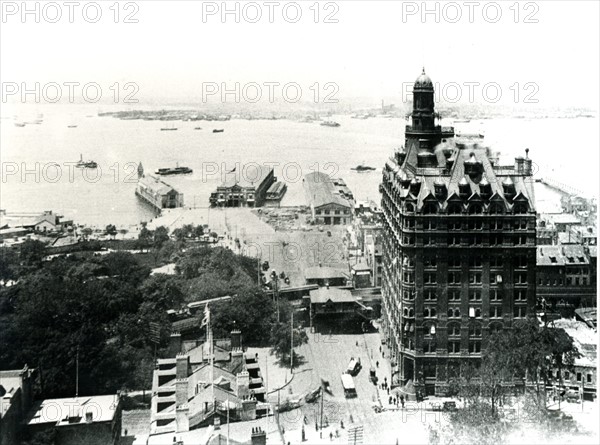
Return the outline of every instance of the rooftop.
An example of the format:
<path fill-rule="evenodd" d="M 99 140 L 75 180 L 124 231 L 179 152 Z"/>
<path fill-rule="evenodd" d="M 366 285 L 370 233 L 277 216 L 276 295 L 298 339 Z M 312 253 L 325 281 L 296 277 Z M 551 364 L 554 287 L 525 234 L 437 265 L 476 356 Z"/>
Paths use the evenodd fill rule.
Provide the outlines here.
<path fill-rule="evenodd" d="M 329 301 L 336 303 L 355 302 L 355 298 L 352 294 L 350 289 L 344 289 L 332 287 L 330 288 L 321 288 L 314 290 L 310 292 L 310 300 L 311 304 L 323 304 Z"/>
<path fill-rule="evenodd" d="M 220 187 L 225 188 L 230 188 L 236 185 L 243 188 L 249 188 L 256 187 L 262 183 L 265 179 L 274 169 L 265 166 L 261 166 L 257 164 L 250 164 L 241 169 L 225 173 L 225 177 Z"/>
<path fill-rule="evenodd" d="M 314 266 L 306 269 L 305 274 L 305 280 L 323 279 L 346 278 L 348 276 L 338 269 L 330 267 L 324 267 Z"/>
<path fill-rule="evenodd" d="M 150 190 L 154 193 L 161 195 L 165 195 L 177 191 L 172 187 L 157 177 L 150 175 L 145 175 L 139 179 L 138 184 Z"/>
<path fill-rule="evenodd" d="M 332 178 L 328 175 L 320 172 L 313 172 L 304 176 L 304 184 L 307 200 L 310 204 L 316 208 L 329 204 L 336 204 L 344 207 L 351 208 L 352 206 L 350 201 L 340 194 L 340 190 L 348 190 L 344 185 L 335 185 L 338 184 L 342 184 L 337 180 Z"/>
<path fill-rule="evenodd" d="M 569 319 L 560 319 L 554 321 L 554 327 L 562 329 L 572 338 L 579 351 L 583 356 L 575 360 L 575 366 L 596 366 L 597 348 L 597 334 L 583 322 Z"/>
<path fill-rule="evenodd" d="M 103 395 L 99 396 L 90 396 L 73 398 L 48 399 L 41 401 L 35 402 L 25 420 L 25 424 L 32 425 L 50 423 L 59 427 L 69 425 L 90 423 L 86 417 L 87 412 L 91 414 L 91 423 L 108 422 L 112 421 L 115 415 L 119 400 L 117 395 Z"/>

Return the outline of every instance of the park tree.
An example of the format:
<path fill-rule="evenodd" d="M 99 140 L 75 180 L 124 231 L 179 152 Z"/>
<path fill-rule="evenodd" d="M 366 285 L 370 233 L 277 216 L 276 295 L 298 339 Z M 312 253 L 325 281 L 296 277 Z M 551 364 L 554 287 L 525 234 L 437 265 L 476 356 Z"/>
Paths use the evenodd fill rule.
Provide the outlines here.
<path fill-rule="evenodd" d="M 118 232 L 118 231 L 115 225 L 111 224 L 110 224 L 108 225 L 107 225 L 105 230 L 106 234 L 110 236 L 114 239 L 116 236 Z"/>
<path fill-rule="evenodd" d="M 299 326 L 298 319 L 292 320 L 292 314 L 294 310 L 293 306 L 286 300 L 279 302 L 279 322 L 275 321 L 271 327 L 270 338 L 271 350 L 285 367 L 290 365 L 290 356 L 292 353 L 292 338 L 293 340 L 293 348 L 296 348 L 308 342 L 308 337 L 304 329 Z M 301 362 L 301 356 L 294 350 L 294 358 L 293 362 L 294 366 L 298 366 Z"/>

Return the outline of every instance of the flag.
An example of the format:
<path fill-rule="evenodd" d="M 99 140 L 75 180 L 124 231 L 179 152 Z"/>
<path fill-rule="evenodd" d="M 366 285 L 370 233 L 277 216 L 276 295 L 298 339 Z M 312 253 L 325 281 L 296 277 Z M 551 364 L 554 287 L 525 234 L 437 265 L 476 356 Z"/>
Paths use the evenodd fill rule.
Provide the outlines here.
<path fill-rule="evenodd" d="M 210 319 L 210 311 L 207 303 L 205 306 L 204 314 L 204 318 L 202 319 L 201 326 L 202 327 L 206 326 L 209 323 Z"/>

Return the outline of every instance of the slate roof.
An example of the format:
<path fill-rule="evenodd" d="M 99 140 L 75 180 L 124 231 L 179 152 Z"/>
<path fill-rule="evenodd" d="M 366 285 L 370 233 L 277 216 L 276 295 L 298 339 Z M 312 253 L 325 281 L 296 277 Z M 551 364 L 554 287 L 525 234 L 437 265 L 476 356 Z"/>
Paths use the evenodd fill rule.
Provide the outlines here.
<path fill-rule="evenodd" d="M 348 189 L 343 185 L 336 186 L 336 180 L 331 178 L 329 175 L 319 172 L 313 172 L 304 176 L 304 185 L 307 201 L 316 208 L 329 204 L 336 204 L 344 207 L 351 208 L 352 206 L 349 200 L 345 198 L 339 193 L 339 189 Z"/>

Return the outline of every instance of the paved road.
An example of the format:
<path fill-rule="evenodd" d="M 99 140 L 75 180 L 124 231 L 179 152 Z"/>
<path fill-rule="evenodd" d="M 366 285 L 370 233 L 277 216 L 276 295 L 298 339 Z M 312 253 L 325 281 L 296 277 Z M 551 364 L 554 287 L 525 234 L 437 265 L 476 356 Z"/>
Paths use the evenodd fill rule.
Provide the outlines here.
<path fill-rule="evenodd" d="M 302 347 L 301 353 L 305 356 L 315 376 L 314 380 L 320 381 L 321 378 L 330 382 L 333 395 L 326 395 L 324 401 L 324 421 L 327 426 L 321 438 L 315 427 L 315 422 L 320 423 L 319 402 L 305 405 L 300 409 L 281 414 L 280 421 L 286 433 L 286 439 L 293 443 L 300 443 L 303 420 L 306 415 L 305 433 L 308 443 L 348 443 L 348 427 L 364 426 L 364 443 L 407 443 L 427 443 L 426 423 L 435 420 L 431 413 L 424 419 L 421 412 L 398 411 L 379 413 L 374 412 L 373 405 L 378 403 L 378 397 L 385 398 L 384 405 L 387 405 L 387 392 L 379 389 L 369 381 L 369 368 L 379 361 L 378 376 L 382 382 L 385 375 L 389 376 L 390 369 L 387 360 L 383 359 L 379 351 L 380 339 L 378 332 L 373 334 L 355 335 L 309 336 L 309 343 Z M 360 358 L 363 368 L 354 379 L 358 398 L 345 399 L 341 382 L 341 375 L 345 370 L 352 356 Z M 330 440 L 329 432 L 333 433 L 333 441 Z M 335 437 L 336 429 L 340 437 Z M 341 420 L 344 424 L 344 429 L 341 428 Z"/>

